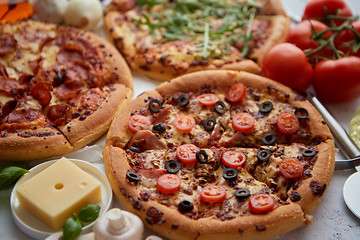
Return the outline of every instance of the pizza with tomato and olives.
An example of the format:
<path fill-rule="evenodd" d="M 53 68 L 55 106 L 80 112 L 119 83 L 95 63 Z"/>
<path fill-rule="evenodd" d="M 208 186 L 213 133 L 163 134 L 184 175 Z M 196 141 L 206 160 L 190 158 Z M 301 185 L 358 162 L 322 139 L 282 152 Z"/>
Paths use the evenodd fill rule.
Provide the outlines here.
<path fill-rule="evenodd" d="M 283 9 L 280 0 L 201 0 L 197 1 L 177 0 L 112 0 L 106 11 L 104 21 L 109 37 L 122 54 L 132 69 L 156 79 L 167 80 L 191 72 L 206 70 L 224 69 L 233 70 L 242 70 L 254 73 L 259 73 L 260 69 L 256 62 L 261 62 L 264 55 L 275 44 L 285 41 L 290 27 L 290 22 Z"/>
<path fill-rule="evenodd" d="M 132 79 L 130 71 L 126 63 L 114 47 L 106 41 L 91 33 L 68 27 L 59 26 L 30 20 L 14 23 L 0 24 L 0 161 L 20 161 L 44 158 L 70 152 L 78 149 L 99 137 L 106 132 L 115 114 L 132 98 Z"/>
<path fill-rule="evenodd" d="M 107 174 L 116 195 L 126 209 L 139 215 L 147 226 L 162 235 L 170 239 L 264 239 L 279 235 L 311 222 L 313 212 L 321 200 L 333 173 L 335 153 L 333 137 L 319 114 L 303 95 L 293 91 L 277 82 L 246 72 L 218 70 L 209 70 L 188 74 L 164 83 L 152 91 L 145 92 L 132 101 L 113 122 L 109 130 L 103 153 Z"/>

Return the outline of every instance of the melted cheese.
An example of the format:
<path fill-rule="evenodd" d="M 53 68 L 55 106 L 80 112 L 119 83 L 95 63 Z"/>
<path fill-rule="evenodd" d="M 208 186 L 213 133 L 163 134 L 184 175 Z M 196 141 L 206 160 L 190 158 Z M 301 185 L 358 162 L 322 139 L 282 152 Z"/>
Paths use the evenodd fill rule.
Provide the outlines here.
<path fill-rule="evenodd" d="M 56 59 L 57 53 L 58 53 L 60 48 L 57 46 L 45 46 L 43 49 L 42 53 L 41 51 L 41 56 L 44 61 L 42 66 L 45 68 L 49 68 L 57 64 Z"/>

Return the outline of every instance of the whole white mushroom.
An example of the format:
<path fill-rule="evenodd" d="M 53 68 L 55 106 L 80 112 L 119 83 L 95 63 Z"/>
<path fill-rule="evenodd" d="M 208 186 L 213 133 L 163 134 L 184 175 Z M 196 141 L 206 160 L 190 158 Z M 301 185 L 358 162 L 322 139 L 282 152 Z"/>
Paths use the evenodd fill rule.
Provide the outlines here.
<path fill-rule="evenodd" d="M 99 0 L 70 0 L 67 5 L 64 14 L 65 23 L 72 26 L 81 28 L 86 29 L 90 29 L 96 26 L 102 17 L 103 11 L 102 6 Z"/>
<path fill-rule="evenodd" d="M 67 0 L 34 0 L 33 5 L 35 15 L 40 19 L 38 20 L 40 20 L 52 23 L 60 23 L 64 21 L 64 12 L 68 2 Z"/>

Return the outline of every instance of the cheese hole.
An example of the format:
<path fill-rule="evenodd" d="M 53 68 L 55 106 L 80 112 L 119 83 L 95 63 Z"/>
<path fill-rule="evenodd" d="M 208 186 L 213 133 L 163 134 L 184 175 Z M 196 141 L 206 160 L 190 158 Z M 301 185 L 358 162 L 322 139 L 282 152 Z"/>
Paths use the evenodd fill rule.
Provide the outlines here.
<path fill-rule="evenodd" d="M 87 186 L 87 182 L 81 182 L 80 186 L 81 184 L 81 187 L 86 187 Z"/>
<path fill-rule="evenodd" d="M 55 189 L 60 190 L 65 186 L 61 183 L 57 183 L 55 186 Z"/>

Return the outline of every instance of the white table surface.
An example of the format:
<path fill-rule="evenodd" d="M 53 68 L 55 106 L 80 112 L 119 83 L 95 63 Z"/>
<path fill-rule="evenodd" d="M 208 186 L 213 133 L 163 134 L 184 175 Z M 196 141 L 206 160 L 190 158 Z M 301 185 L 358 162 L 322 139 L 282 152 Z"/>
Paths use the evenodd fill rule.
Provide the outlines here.
<path fill-rule="evenodd" d="M 296 240 L 326 240 L 339 239 L 343 240 L 352 239 L 360 239 L 360 221 L 347 207 L 344 201 L 342 193 L 344 183 L 349 176 L 355 172 L 354 168 L 353 170 L 349 170 L 335 171 L 330 184 L 328 187 L 323 199 L 316 211 L 313 213 L 314 219 L 310 225 L 302 227 L 286 234 L 274 239 L 281 240 L 285 240 L 289 239 Z M 12 220 L 9 202 L 11 189 L 0 191 L 0 239 L 31 240 L 31 238 L 22 233 L 16 226 Z M 348 130 L 350 121 L 360 103 L 360 98 L 359 100 L 341 104 L 329 104 L 325 106 L 346 130 Z M 92 145 L 66 156 L 70 158 L 77 158 L 91 162 L 103 169 L 101 152 L 104 141 L 104 136 Z M 134 97 L 145 91 L 154 89 L 160 82 L 146 77 L 137 73 L 133 73 L 134 83 Z M 360 14 L 360 0 L 346 0 L 354 13 Z M 291 2 L 303 1 L 301 0 L 282 0 L 287 10 L 292 8 Z M 95 32 L 104 37 L 101 24 L 99 24 Z M 336 153 L 336 159 L 345 159 L 341 153 Z M 120 207 L 118 201 L 114 198 L 113 207 Z M 296 11 L 299 14 L 303 13 L 300 9 Z M 146 235 L 152 234 L 147 229 Z M 360 191 L 360 187 L 357 189 L 353 191 Z"/>

